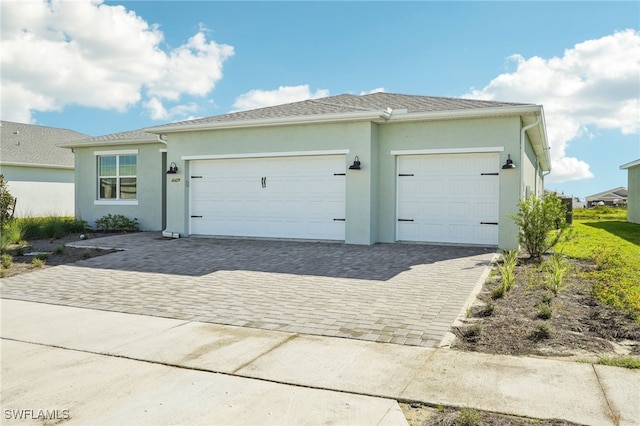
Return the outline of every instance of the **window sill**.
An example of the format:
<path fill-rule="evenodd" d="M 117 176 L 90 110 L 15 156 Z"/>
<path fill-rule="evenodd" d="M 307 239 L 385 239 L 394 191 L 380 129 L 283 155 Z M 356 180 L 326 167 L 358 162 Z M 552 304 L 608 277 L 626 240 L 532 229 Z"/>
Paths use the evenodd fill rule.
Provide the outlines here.
<path fill-rule="evenodd" d="M 133 205 L 137 206 L 138 204 L 138 200 L 94 200 L 94 205 Z"/>

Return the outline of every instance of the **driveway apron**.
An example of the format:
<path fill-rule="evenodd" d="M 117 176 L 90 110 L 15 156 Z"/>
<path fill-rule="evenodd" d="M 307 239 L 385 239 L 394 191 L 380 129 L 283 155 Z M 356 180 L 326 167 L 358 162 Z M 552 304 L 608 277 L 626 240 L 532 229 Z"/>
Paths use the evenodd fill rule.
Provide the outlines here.
<path fill-rule="evenodd" d="M 74 245 L 122 249 L 115 253 L 0 280 L 2 298 L 22 300 L 70 306 L 299 333 L 431 347 L 438 346 L 478 285 L 486 279 L 495 250 L 490 248 L 439 246 L 412 244 L 378 244 L 371 246 L 348 245 L 340 243 L 207 238 L 163 239 L 159 233 L 146 232 L 80 242 Z"/>

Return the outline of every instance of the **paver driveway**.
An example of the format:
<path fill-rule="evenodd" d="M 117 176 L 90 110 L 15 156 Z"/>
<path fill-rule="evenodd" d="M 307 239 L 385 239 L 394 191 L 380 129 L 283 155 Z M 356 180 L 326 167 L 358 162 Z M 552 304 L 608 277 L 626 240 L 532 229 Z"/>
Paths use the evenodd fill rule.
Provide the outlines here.
<path fill-rule="evenodd" d="M 439 344 L 476 286 L 486 278 L 495 251 L 487 248 L 435 246 L 408 244 L 378 244 L 371 246 L 346 245 L 339 243 L 275 241 L 239 239 L 190 238 L 173 240 L 162 239 L 159 233 L 139 233 L 85 241 L 80 244 L 125 249 L 115 253 L 0 280 L 2 297 L 47 303 L 291 332 L 433 347 Z"/>

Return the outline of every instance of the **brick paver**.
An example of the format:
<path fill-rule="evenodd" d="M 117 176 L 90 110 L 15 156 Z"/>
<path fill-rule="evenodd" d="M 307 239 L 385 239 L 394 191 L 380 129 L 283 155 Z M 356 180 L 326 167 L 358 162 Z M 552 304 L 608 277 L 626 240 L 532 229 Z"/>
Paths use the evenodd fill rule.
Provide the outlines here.
<path fill-rule="evenodd" d="M 410 244 L 377 244 L 369 247 L 335 243 L 238 239 L 190 238 L 174 240 L 162 239 L 159 233 L 138 233 L 81 242 L 85 245 L 123 248 L 120 252 L 0 280 L 1 296 L 6 298 L 256 328 L 430 347 L 438 345 L 460 312 L 476 284 L 485 278 L 496 251 L 485 248 L 437 246 Z"/>

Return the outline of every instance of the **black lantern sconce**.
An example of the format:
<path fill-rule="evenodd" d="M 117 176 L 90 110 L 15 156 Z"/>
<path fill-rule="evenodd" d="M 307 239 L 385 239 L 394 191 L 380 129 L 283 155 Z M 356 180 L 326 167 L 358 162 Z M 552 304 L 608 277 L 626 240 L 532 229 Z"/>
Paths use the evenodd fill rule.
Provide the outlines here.
<path fill-rule="evenodd" d="M 178 172 L 178 168 L 175 162 L 172 162 L 170 165 L 169 169 L 167 170 L 166 174 L 175 174 Z"/>
<path fill-rule="evenodd" d="M 358 156 L 355 156 L 355 159 L 352 165 L 350 166 L 349 167 L 350 170 L 360 170 L 361 168 L 361 163 Z"/>
<path fill-rule="evenodd" d="M 510 154 L 508 154 L 508 159 L 507 159 L 505 164 L 502 167 L 502 169 L 515 169 L 516 167 L 516 166 L 513 162 L 510 157 Z"/>

